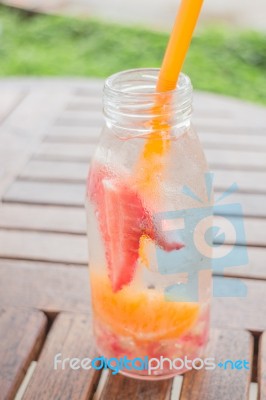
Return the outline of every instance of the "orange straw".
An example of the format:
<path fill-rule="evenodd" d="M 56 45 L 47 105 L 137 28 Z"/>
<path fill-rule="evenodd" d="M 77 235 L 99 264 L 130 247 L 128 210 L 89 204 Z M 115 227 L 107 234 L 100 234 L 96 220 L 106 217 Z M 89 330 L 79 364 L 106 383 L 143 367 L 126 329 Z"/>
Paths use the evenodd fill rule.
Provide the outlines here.
<path fill-rule="evenodd" d="M 182 0 L 168 44 L 160 72 L 156 88 L 157 92 L 166 92 L 175 89 L 184 60 L 191 41 L 192 35 L 202 6 L 203 0 Z M 162 117 L 152 118 L 150 124 L 152 131 L 148 137 L 139 161 L 134 175 L 139 189 L 142 193 L 146 192 L 147 196 L 154 191 L 156 178 L 162 171 L 165 163 L 163 158 L 170 147 L 170 127 Z M 164 96 L 156 99 L 156 103 L 151 111 L 155 114 L 160 114 L 160 109 L 162 109 L 167 98 Z"/>
<path fill-rule="evenodd" d="M 182 0 L 175 22 L 173 30 L 170 37 L 161 68 L 157 85 L 157 92 L 163 92 L 175 89 L 181 69 L 185 59 L 192 37 L 200 12 L 204 0 Z"/>
<path fill-rule="evenodd" d="M 175 89 L 181 69 L 185 59 L 198 18 L 201 8 L 203 0 L 181 0 L 181 5 L 175 21 L 174 27 L 170 37 L 158 79 L 156 90 L 159 92 L 166 92 Z M 135 178 L 139 189 L 147 200 L 155 195 L 157 180 L 156 176 L 160 176 L 165 164 L 164 161 L 165 153 L 169 150 L 170 144 L 170 126 L 159 118 L 151 120 L 151 125 L 153 129 L 146 142 L 135 172 Z M 146 248 L 149 238 L 145 235 L 141 235 L 139 253 L 141 259 L 145 262 L 146 258 Z M 163 106 L 166 98 L 159 97 L 153 109 L 154 113 L 158 113 Z M 161 131 L 158 138 L 157 130 Z"/>

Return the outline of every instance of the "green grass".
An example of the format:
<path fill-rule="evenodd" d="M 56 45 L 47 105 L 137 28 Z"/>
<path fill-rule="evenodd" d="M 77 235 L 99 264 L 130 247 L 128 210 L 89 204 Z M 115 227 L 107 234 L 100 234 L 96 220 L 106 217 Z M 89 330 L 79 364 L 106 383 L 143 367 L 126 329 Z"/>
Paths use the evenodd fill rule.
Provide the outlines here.
<path fill-rule="evenodd" d="M 130 28 L 91 20 L 52 16 L 38 15 L 31 15 L 13 10 L 0 5 L 0 76 L 24 75 L 45 76 L 80 76 L 105 77 L 120 70 L 139 67 L 159 67 L 161 62 L 168 37 L 165 33 L 154 32 L 139 28 Z M 266 104 L 266 35 L 254 32 L 246 32 L 228 31 L 224 28 L 205 28 L 194 37 L 184 68 L 185 72 L 189 74 L 195 88 L 229 95 L 261 103 Z"/>

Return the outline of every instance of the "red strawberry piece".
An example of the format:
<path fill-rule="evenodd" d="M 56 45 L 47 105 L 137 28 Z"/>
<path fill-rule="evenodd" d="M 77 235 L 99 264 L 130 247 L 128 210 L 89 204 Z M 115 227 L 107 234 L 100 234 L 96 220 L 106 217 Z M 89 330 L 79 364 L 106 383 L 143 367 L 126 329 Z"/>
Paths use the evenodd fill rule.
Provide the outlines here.
<path fill-rule="evenodd" d="M 143 206 L 140 196 L 122 179 L 117 177 L 106 168 L 95 164 L 91 169 L 88 181 L 88 194 L 91 200 L 96 206 L 96 211 L 105 247 L 108 271 L 112 286 L 114 292 L 121 290 L 123 286 L 129 284 L 133 279 L 139 255 L 139 241 L 142 234 L 146 234 L 165 250 L 170 251 L 179 249 L 184 246 L 179 243 L 168 241 L 162 230 L 156 227 L 149 212 Z"/>
<path fill-rule="evenodd" d="M 112 179 L 103 179 L 104 194 L 102 200 L 104 203 L 106 219 L 105 223 L 104 240 L 106 247 L 106 253 L 110 279 L 111 279 L 113 289 L 115 292 L 119 290 L 125 285 L 129 284 L 133 278 L 138 258 L 139 240 L 142 234 L 146 215 L 140 199 L 135 192 L 131 190 L 128 186 L 121 184 L 116 180 Z"/>

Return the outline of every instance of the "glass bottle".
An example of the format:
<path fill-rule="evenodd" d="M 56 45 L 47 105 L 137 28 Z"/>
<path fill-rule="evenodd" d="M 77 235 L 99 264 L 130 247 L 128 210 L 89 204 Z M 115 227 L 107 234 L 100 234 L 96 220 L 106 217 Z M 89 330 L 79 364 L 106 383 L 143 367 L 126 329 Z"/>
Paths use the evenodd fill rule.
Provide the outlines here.
<path fill-rule="evenodd" d="M 209 308 L 211 288 L 211 247 L 207 237 L 211 230 L 212 206 L 212 193 L 207 184 L 208 168 L 200 142 L 191 125 L 192 99 L 192 88 L 190 79 L 181 73 L 176 89 L 165 93 L 155 92 L 159 69 L 136 69 L 118 73 L 106 79 L 104 90 L 104 113 L 106 122 L 97 148 L 91 163 L 87 184 L 87 208 L 90 280 L 92 301 L 94 335 L 97 349 L 101 356 L 120 359 L 124 357 L 131 361 L 131 367 L 123 365 L 120 372 L 128 376 L 146 379 L 161 379 L 180 374 L 194 366 L 192 361 L 202 356 L 208 339 L 209 325 Z"/>

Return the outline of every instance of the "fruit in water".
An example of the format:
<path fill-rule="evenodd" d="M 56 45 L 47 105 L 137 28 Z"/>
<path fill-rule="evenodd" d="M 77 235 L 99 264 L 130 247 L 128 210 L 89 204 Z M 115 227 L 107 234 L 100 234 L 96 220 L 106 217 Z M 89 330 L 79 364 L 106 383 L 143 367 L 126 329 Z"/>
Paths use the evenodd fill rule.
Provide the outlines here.
<path fill-rule="evenodd" d="M 109 278 L 114 292 L 118 291 L 125 285 L 132 281 L 138 258 L 139 239 L 143 231 L 146 215 L 145 210 L 139 197 L 133 190 L 104 167 L 98 166 L 92 168 L 89 179 L 89 186 L 88 188 L 91 199 L 95 204 L 101 231 L 105 247 Z"/>
<path fill-rule="evenodd" d="M 153 240 L 166 251 L 177 250 L 184 246 L 182 244 L 173 242 L 168 242 L 162 231 L 155 226 L 150 214 L 144 207 L 140 197 L 137 192 L 130 187 L 121 177 L 116 176 L 104 167 L 99 165 L 94 165 L 91 170 L 88 182 L 88 192 L 91 199 L 94 203 L 96 207 L 96 211 L 105 248 L 109 276 L 112 286 L 114 292 L 121 290 L 123 286 L 128 284 L 132 281 L 135 271 L 139 254 L 139 244 L 141 236 L 145 234 Z"/>
<path fill-rule="evenodd" d="M 128 336 L 139 342 L 154 342 L 167 339 L 174 339 L 179 337 L 191 328 L 197 320 L 199 313 L 199 304 L 191 302 L 173 302 L 165 301 L 163 293 L 150 289 L 139 290 L 131 286 L 126 287 L 116 293 L 113 292 L 110 282 L 106 276 L 91 272 L 92 301 L 95 317 L 100 319 L 102 323 L 111 328 L 114 333 L 124 336 Z"/>
<path fill-rule="evenodd" d="M 145 211 L 137 194 L 128 187 L 113 180 L 103 179 L 104 194 L 103 199 L 106 214 L 108 217 L 105 222 L 104 241 L 106 244 L 106 252 L 109 269 L 109 274 L 114 292 L 120 290 L 123 286 L 128 284 L 133 278 L 138 258 L 139 240 L 142 233 L 145 220 Z"/>

